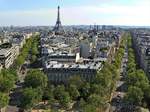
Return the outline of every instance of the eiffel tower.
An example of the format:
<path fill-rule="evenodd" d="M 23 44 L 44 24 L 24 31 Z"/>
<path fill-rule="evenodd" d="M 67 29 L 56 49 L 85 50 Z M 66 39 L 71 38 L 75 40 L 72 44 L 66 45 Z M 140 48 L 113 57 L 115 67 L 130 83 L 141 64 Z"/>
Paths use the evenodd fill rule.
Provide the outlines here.
<path fill-rule="evenodd" d="M 64 30 L 61 24 L 60 17 L 60 7 L 58 6 L 57 19 L 56 23 L 53 29 L 53 31 L 56 33 L 54 34 L 59 34 L 64 32 Z"/>

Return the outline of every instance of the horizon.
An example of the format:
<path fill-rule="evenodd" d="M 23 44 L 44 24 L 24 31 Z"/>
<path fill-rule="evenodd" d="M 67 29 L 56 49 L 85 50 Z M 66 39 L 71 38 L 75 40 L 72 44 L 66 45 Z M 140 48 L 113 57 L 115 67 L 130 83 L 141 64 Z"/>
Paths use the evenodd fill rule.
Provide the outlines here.
<path fill-rule="evenodd" d="M 62 25 L 66 26 L 75 25 L 94 25 L 92 24 L 103 25 L 124 26 L 137 26 L 141 27 L 142 26 L 149 27 L 150 25 L 150 12 L 149 14 L 150 6 L 150 1 L 148 0 L 112 0 L 81 0 L 83 1 L 77 0 L 68 1 L 66 0 L 56 0 L 54 1 L 50 0 L 40 1 L 42 0 L 37 1 L 33 0 L 21 0 L 23 1 L 15 0 L 12 1 L 8 0 L 0 0 L 0 16 L 1 20 L 0 22 L 0 26 L 54 26 L 56 21 L 57 15 L 57 6 L 60 5 L 60 16 L 62 24 Z"/>
<path fill-rule="evenodd" d="M 140 26 L 136 25 L 108 25 L 110 24 L 106 25 L 105 24 L 99 25 L 101 24 L 95 24 L 97 26 L 107 26 L 120 27 L 124 27 L 137 28 L 150 28 L 150 24 L 149 26 L 144 26 L 140 25 L 142 26 L 138 25 Z M 52 25 L 10 25 L 0 26 L 1 27 L 54 27 L 55 25 L 56 24 Z M 72 26 L 94 26 L 94 24 L 79 24 L 73 25 L 74 24 L 70 25 L 72 24 L 68 25 L 63 25 L 65 24 L 61 25 L 65 27 Z"/>

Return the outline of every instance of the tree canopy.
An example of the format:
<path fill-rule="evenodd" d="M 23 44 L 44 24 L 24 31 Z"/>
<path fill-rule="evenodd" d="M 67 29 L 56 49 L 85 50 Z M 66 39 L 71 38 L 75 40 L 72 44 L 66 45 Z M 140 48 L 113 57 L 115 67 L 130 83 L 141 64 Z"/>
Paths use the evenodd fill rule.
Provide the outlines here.
<path fill-rule="evenodd" d="M 128 38 L 128 55 L 127 72 L 126 83 L 128 87 L 128 89 L 125 99 L 126 101 L 131 103 L 135 105 L 141 105 L 142 100 L 146 99 L 147 102 L 149 98 L 150 100 L 150 94 L 149 90 L 150 86 L 148 78 L 143 70 L 138 68 L 136 61 L 135 52 L 133 48 L 132 47 L 132 40 L 130 35 Z"/>
<path fill-rule="evenodd" d="M 14 86 L 16 79 L 17 81 L 17 76 L 15 71 L 10 70 L 2 69 L 0 75 L 0 91 L 3 92 L 7 93 L 10 92 L 10 91 Z"/>
<path fill-rule="evenodd" d="M 128 89 L 128 91 L 125 98 L 128 103 L 131 104 L 136 105 L 140 105 L 143 98 L 144 93 L 143 92 L 141 89 L 135 86 L 130 86 Z"/>
<path fill-rule="evenodd" d="M 22 93 L 21 102 L 20 106 L 25 109 L 30 109 L 34 106 L 39 103 L 40 100 L 41 102 L 42 97 L 42 93 L 41 92 L 37 87 L 36 89 L 29 87 L 31 88 L 25 88 Z"/>
<path fill-rule="evenodd" d="M 43 89 L 44 88 L 47 86 L 48 79 L 46 75 L 41 71 L 36 69 L 34 69 L 29 71 L 28 70 L 27 76 L 25 78 L 25 86 L 28 87 L 36 88 L 39 87 Z"/>
<path fill-rule="evenodd" d="M 0 92 L 0 109 L 8 105 L 9 101 L 9 96 L 7 94 Z"/>

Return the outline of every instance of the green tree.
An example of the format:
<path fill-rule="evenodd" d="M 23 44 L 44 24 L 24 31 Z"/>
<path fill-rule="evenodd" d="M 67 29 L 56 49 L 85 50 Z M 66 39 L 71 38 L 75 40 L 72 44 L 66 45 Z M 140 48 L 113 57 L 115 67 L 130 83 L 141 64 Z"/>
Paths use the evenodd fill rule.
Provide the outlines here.
<path fill-rule="evenodd" d="M 79 106 L 81 109 L 85 107 L 86 103 L 84 99 L 82 97 L 79 102 Z"/>
<path fill-rule="evenodd" d="M 85 99 L 89 98 L 87 97 L 90 96 L 90 88 L 91 90 L 90 85 L 87 81 L 85 84 L 84 82 L 84 84 L 80 90 L 80 96 Z"/>
<path fill-rule="evenodd" d="M 23 64 L 25 60 L 23 56 L 21 55 L 19 56 L 18 57 L 16 61 L 17 65 L 19 65 L 19 66 Z"/>
<path fill-rule="evenodd" d="M 0 91 L 3 92 L 8 93 L 14 86 L 14 82 L 13 82 L 5 77 L 4 77 L 0 79 Z"/>
<path fill-rule="evenodd" d="M 127 83 L 129 87 L 128 86 L 128 91 L 126 96 L 125 99 L 129 102 L 130 102 L 135 105 L 139 105 L 141 104 L 141 100 L 143 100 L 144 98 L 143 104 L 143 106 L 145 101 L 149 102 L 150 94 L 149 90 L 150 86 L 149 81 L 146 75 L 143 70 L 137 69 L 137 67 L 135 53 L 134 49 L 132 47 L 132 40 L 130 35 L 128 38 L 128 57 L 127 74 L 126 83 Z"/>
<path fill-rule="evenodd" d="M 94 84 L 94 83 L 90 85 L 91 87 L 90 91 L 92 95 L 93 94 L 98 94 L 102 91 L 101 90 L 98 84 Z"/>
<path fill-rule="evenodd" d="M 32 63 L 36 61 L 37 57 L 36 55 L 32 55 L 31 60 Z"/>
<path fill-rule="evenodd" d="M 92 94 L 93 95 L 89 96 L 88 100 L 88 104 L 94 105 L 94 106 L 98 107 L 102 107 L 106 104 L 105 103 L 104 97 L 103 99 L 100 95 Z"/>
<path fill-rule="evenodd" d="M 38 53 L 38 46 L 35 44 L 33 44 L 32 49 L 32 53 L 33 55 L 37 55 Z"/>
<path fill-rule="evenodd" d="M 128 74 L 126 79 L 126 83 L 129 85 L 133 85 L 137 82 L 136 73 L 137 72 L 133 72 L 129 74 Z"/>
<path fill-rule="evenodd" d="M 136 86 L 142 89 L 143 91 L 144 87 L 145 89 L 148 84 L 149 86 L 149 81 L 147 77 L 146 76 L 146 75 L 143 70 L 136 70 L 136 72 L 129 73 L 126 79 L 128 80 L 126 80 L 128 85 L 131 85 Z"/>
<path fill-rule="evenodd" d="M 128 89 L 127 93 L 125 97 L 125 99 L 128 103 L 136 105 L 140 105 L 143 98 L 144 93 L 143 92 L 141 89 L 135 86 L 130 86 Z"/>
<path fill-rule="evenodd" d="M 80 96 L 80 94 L 76 86 L 74 85 L 69 85 L 68 90 L 69 93 L 72 99 L 75 100 Z"/>
<path fill-rule="evenodd" d="M 59 97 L 59 102 L 63 107 L 67 108 L 68 107 L 70 102 L 71 102 L 71 99 L 68 92 L 62 92 L 60 98 Z"/>
<path fill-rule="evenodd" d="M 17 66 L 18 67 L 19 67 L 23 64 L 24 64 L 25 61 L 29 53 L 29 51 L 32 46 L 33 37 L 30 38 L 26 40 L 26 45 L 25 43 L 22 49 L 21 48 L 21 53 L 20 54 L 17 58 L 15 62 Z"/>
<path fill-rule="evenodd" d="M 35 70 L 30 70 L 27 74 L 27 76 L 25 78 L 25 86 L 28 87 L 36 88 L 39 87 L 43 89 L 47 86 L 48 80 L 47 76 L 41 71 L 40 70 L 34 69 Z"/>
<path fill-rule="evenodd" d="M 84 106 L 81 110 L 83 112 L 97 112 L 97 110 L 96 106 L 88 104 Z"/>
<path fill-rule="evenodd" d="M 38 105 L 39 100 L 40 102 L 42 98 L 42 94 L 41 89 L 40 91 L 38 87 L 37 89 L 31 88 L 25 88 L 22 92 L 21 102 L 20 106 L 24 109 L 30 109 L 36 105 L 37 103 Z"/>
<path fill-rule="evenodd" d="M 144 98 L 146 102 L 150 102 L 150 85 L 146 85 L 148 86 L 144 88 Z"/>
<path fill-rule="evenodd" d="M 55 97 L 59 102 L 62 106 L 67 108 L 68 107 L 70 102 L 71 102 L 71 99 L 69 93 L 65 91 L 65 89 L 64 85 L 59 85 L 59 87 L 58 85 L 54 91 L 54 95 Z"/>
<path fill-rule="evenodd" d="M 41 99 L 46 100 L 48 100 L 50 104 L 53 103 L 54 99 L 54 93 L 53 95 L 54 90 L 54 86 L 49 86 L 44 89 L 43 98 Z"/>
<path fill-rule="evenodd" d="M 10 68 L 7 70 L 10 75 L 11 73 L 11 79 L 15 81 L 19 80 L 18 79 L 17 73 L 16 69 L 12 68 Z"/>
<path fill-rule="evenodd" d="M 55 100 L 56 98 L 57 100 L 60 99 L 61 95 L 61 93 L 65 91 L 65 89 L 64 85 L 59 85 L 55 88 L 54 93 Z"/>
<path fill-rule="evenodd" d="M 111 84 L 112 77 L 111 72 L 107 69 L 103 69 L 105 70 L 101 71 L 98 73 L 97 74 L 95 78 L 94 83 L 99 84 L 102 86 L 107 87 L 109 87 Z"/>
<path fill-rule="evenodd" d="M 3 92 L 8 93 L 14 86 L 16 79 L 16 75 L 15 77 L 16 74 L 15 73 L 5 69 L 2 69 L 0 75 L 0 91 Z"/>
<path fill-rule="evenodd" d="M 0 91 L 0 109 L 7 106 L 9 102 L 9 96 L 4 93 L 1 93 Z"/>
<path fill-rule="evenodd" d="M 37 57 L 37 55 L 39 54 L 38 47 L 40 38 L 39 40 L 40 35 L 39 37 L 39 35 L 35 35 L 33 38 L 31 48 L 31 52 L 32 56 L 31 59 L 32 63 L 36 61 Z"/>

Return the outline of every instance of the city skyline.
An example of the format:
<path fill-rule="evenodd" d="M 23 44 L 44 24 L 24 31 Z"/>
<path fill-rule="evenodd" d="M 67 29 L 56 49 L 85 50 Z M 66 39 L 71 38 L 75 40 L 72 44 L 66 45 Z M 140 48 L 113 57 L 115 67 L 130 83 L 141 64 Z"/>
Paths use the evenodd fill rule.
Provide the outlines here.
<path fill-rule="evenodd" d="M 27 0 L 21 0 L 23 1 L 15 0 L 12 1 L 8 0 L 0 0 L 0 16 L 1 20 L 0 22 L 0 26 L 8 26 L 12 25 L 19 26 L 28 26 L 33 25 L 31 26 L 44 25 L 55 25 L 55 23 L 57 16 L 57 6 L 60 5 L 61 9 L 61 16 L 60 14 L 61 20 L 63 25 L 88 25 L 92 24 L 107 25 L 114 25 L 145 26 L 150 26 L 150 12 L 149 14 L 150 8 L 150 1 L 148 0 L 130 0 L 132 1 L 126 0 L 81 0 L 83 1 L 78 0 L 74 0 L 70 1 L 66 0 L 47 0 L 43 1 Z"/>

